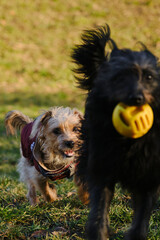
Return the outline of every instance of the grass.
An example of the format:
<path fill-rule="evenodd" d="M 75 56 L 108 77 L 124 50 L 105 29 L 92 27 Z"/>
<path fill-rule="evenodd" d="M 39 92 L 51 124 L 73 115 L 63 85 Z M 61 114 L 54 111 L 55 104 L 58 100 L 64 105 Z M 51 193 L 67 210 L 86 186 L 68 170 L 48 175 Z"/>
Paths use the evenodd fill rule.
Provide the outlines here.
<path fill-rule="evenodd" d="M 159 0 L 132 0 L 114 0 L 110 1 L 94 0 L 77 1 L 67 0 L 47 0 L 43 1 L 39 0 L 31 1 L 12 0 L 12 1 L 1 0 L 0 9 L 0 128 L 0 239 L 67 239 L 65 240 L 77 239 L 81 240 L 85 238 L 85 228 L 88 212 L 88 208 L 82 205 L 76 195 L 68 197 L 66 193 L 75 191 L 75 186 L 71 180 L 62 180 L 56 182 L 58 193 L 63 199 L 50 204 L 45 203 L 40 196 L 40 204 L 35 207 L 31 207 L 26 198 L 26 189 L 24 185 L 18 181 L 18 175 L 16 171 L 17 160 L 19 157 L 19 136 L 15 137 L 7 137 L 4 128 L 4 116 L 7 111 L 15 109 L 19 110 L 31 117 L 37 116 L 39 111 L 54 106 L 65 106 L 76 107 L 83 111 L 85 97 L 84 92 L 77 89 L 73 75 L 71 70 L 73 67 L 70 57 L 71 50 L 74 44 L 80 43 L 80 35 L 83 29 L 90 28 L 108 23 L 112 30 L 112 36 L 116 41 L 119 47 L 139 48 L 136 42 L 141 41 L 156 55 L 160 57 L 160 30 L 159 26 L 160 20 L 159 14 L 160 10 Z M 111 225 L 115 233 L 111 239 L 123 239 L 124 233 L 130 224 L 132 216 L 131 202 L 128 193 L 122 192 L 118 185 L 112 205 L 110 215 L 111 221 Z M 150 220 L 149 239 L 154 240 L 160 239 L 160 215 L 159 211 L 160 205 L 159 201 Z M 63 235 L 54 235 L 60 231 L 65 231 Z"/>

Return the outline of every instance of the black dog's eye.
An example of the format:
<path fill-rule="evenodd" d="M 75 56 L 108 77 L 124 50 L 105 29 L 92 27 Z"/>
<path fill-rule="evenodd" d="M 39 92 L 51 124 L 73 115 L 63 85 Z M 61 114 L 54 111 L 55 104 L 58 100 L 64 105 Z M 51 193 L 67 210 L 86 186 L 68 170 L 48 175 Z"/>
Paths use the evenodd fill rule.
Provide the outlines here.
<path fill-rule="evenodd" d="M 150 82 L 153 81 L 153 77 L 151 73 L 149 72 L 144 72 L 144 76 L 146 80 Z"/>
<path fill-rule="evenodd" d="M 149 73 L 146 77 L 146 78 L 148 81 L 152 81 L 153 80 L 153 76 L 150 74 Z"/>
<path fill-rule="evenodd" d="M 78 127 L 74 127 L 73 130 L 74 132 L 78 132 Z"/>
<path fill-rule="evenodd" d="M 53 131 L 54 134 L 57 135 L 61 134 L 61 129 L 59 128 L 55 128 Z"/>

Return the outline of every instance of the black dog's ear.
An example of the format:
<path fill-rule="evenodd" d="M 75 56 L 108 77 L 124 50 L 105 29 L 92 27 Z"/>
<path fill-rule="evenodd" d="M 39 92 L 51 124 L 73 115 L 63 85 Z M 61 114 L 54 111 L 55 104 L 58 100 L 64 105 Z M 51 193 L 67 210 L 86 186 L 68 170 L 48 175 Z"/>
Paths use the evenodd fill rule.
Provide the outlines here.
<path fill-rule="evenodd" d="M 150 51 L 146 49 L 145 51 L 144 49 L 144 51 L 146 55 L 147 56 L 151 59 L 153 63 L 155 63 L 156 66 L 159 60 L 158 57 L 157 57 L 150 52 Z"/>
<path fill-rule="evenodd" d="M 107 60 L 105 49 L 106 44 L 109 43 L 112 49 L 117 48 L 116 44 L 114 42 L 110 37 L 110 29 L 108 25 L 105 25 L 107 26 L 96 28 L 98 29 L 92 30 L 85 30 L 81 37 L 82 43 L 81 45 L 76 45 L 74 49 L 73 48 L 72 58 L 74 62 L 78 65 L 76 69 L 74 71 L 76 74 L 75 78 L 76 77 L 79 87 L 86 90 L 91 90 L 92 86 L 93 86 L 93 82 L 99 68 L 102 63 Z M 78 77 L 77 74 L 81 74 Z"/>
<path fill-rule="evenodd" d="M 159 60 L 159 58 L 154 55 L 149 51 L 145 45 L 146 44 L 144 44 L 141 42 L 136 43 L 139 44 L 141 48 L 141 50 L 147 55 L 145 56 L 149 57 L 156 65 Z"/>

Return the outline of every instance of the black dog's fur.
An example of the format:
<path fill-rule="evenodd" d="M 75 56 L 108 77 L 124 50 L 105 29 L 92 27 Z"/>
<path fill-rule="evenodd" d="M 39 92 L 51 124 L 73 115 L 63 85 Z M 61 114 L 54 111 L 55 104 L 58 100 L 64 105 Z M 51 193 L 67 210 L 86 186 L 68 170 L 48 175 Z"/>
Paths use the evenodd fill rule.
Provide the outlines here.
<path fill-rule="evenodd" d="M 151 212 L 158 198 L 158 191 L 160 184 L 160 68 L 158 64 L 158 59 L 148 50 L 143 46 L 142 51 L 134 51 L 127 49 L 119 49 L 116 44 L 110 37 L 110 30 L 108 26 L 89 31 L 85 31 L 82 37 L 82 44 L 75 47 L 72 56 L 73 60 L 77 64 L 76 75 L 80 88 L 88 90 L 88 95 L 85 108 L 85 119 L 82 126 L 82 138 L 84 143 L 80 151 L 79 163 L 77 171 L 77 175 L 85 185 L 87 183 L 88 189 L 90 196 L 90 211 L 88 223 L 88 240 L 106 240 L 109 234 L 109 224 L 108 215 L 110 203 L 113 197 L 115 184 L 119 183 L 131 192 L 132 196 L 134 211 L 134 215 L 132 225 L 129 231 L 125 234 L 125 239 L 130 240 L 142 240 L 146 239 Z M 128 105 L 142 105 L 147 103 L 152 107 L 154 114 L 154 122 L 152 127 L 147 134 L 140 138 L 136 139 L 129 138 L 119 135 L 112 125 L 112 115 L 114 107 L 120 102 L 123 102 Z M 105 49 L 108 45 L 108 53 L 105 55 Z"/>

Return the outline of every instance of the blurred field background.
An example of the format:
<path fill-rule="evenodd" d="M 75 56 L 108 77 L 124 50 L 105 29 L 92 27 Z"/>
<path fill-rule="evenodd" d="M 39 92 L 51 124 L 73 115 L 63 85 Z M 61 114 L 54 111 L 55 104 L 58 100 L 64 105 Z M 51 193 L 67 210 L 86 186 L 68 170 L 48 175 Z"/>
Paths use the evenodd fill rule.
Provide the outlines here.
<path fill-rule="evenodd" d="M 65 106 L 76 107 L 83 111 L 85 96 L 84 92 L 77 89 L 73 74 L 71 70 L 74 66 L 71 61 L 70 54 L 74 44 L 80 43 L 80 36 L 83 30 L 92 28 L 98 25 L 110 24 L 112 32 L 112 37 L 117 43 L 119 47 L 138 49 L 137 41 L 142 41 L 155 55 L 160 56 L 160 4 L 159 0 L 120 0 L 102 0 L 79 0 L 75 1 L 71 0 L 29 0 L 25 1 L 21 0 L 14 0 L 10 1 L 2 0 L 0 2 L 0 239 L 81 239 L 85 239 L 85 225 L 87 218 L 88 208 L 82 205 L 75 195 L 68 197 L 67 193 L 74 191 L 75 187 L 71 180 L 64 180 L 56 182 L 58 193 L 64 199 L 51 204 L 44 204 L 42 198 L 39 206 L 31 207 L 25 198 L 26 190 L 23 184 L 18 182 L 18 175 L 16 172 L 17 159 L 19 158 L 19 136 L 15 137 L 7 137 L 5 132 L 3 120 L 6 112 L 15 109 L 19 110 L 31 117 L 37 116 L 39 111 L 54 106 Z M 111 239 L 123 239 L 123 234 L 130 224 L 132 215 L 131 204 L 128 193 L 121 194 L 121 190 L 118 186 L 111 208 L 111 225 L 115 232 Z M 160 239 L 160 203 L 159 201 L 150 222 L 149 239 L 154 240 Z M 61 230 L 65 230 L 63 234 L 58 234 Z"/>

